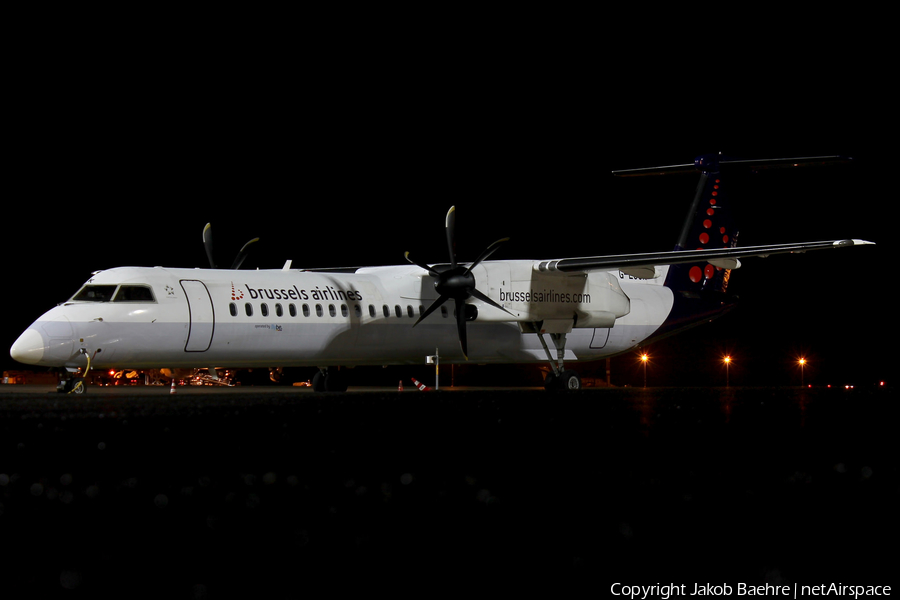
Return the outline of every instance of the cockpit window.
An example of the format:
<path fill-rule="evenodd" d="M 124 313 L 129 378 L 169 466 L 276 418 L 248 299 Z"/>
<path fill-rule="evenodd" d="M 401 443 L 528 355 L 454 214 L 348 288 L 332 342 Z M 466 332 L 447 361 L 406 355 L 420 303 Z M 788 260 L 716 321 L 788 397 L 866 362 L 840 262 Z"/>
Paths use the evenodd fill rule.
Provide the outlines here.
<path fill-rule="evenodd" d="M 72 299 L 73 301 L 88 302 L 110 302 L 117 287 L 116 285 L 85 285 Z"/>
<path fill-rule="evenodd" d="M 155 301 L 152 291 L 149 287 L 140 285 L 121 285 L 112 302 L 145 302 L 154 303 Z"/>
<path fill-rule="evenodd" d="M 73 302 L 125 302 L 156 303 L 151 287 L 144 285 L 86 285 L 72 298 Z"/>

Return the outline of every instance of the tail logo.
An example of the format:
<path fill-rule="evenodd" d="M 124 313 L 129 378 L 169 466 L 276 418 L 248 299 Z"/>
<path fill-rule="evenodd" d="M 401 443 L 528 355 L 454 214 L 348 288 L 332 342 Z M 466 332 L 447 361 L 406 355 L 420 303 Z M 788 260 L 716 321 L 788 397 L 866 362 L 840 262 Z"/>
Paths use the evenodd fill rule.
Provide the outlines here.
<path fill-rule="evenodd" d="M 721 241 L 721 247 L 734 247 L 736 243 L 736 236 L 729 235 L 727 210 L 723 209 L 723 205 L 717 202 L 720 192 L 720 179 L 716 178 L 707 184 L 708 196 L 708 206 L 705 211 L 703 219 L 693 233 L 693 239 L 699 242 L 698 250 L 708 247 L 717 245 L 719 238 Z M 715 278 L 717 273 L 724 269 L 708 263 L 704 266 L 696 265 L 691 267 L 687 273 L 688 279 L 695 284 L 706 282 Z M 715 286 L 723 292 L 727 288 L 728 274 L 726 273 L 724 279 Z M 705 288 L 707 283 L 703 283 Z"/>

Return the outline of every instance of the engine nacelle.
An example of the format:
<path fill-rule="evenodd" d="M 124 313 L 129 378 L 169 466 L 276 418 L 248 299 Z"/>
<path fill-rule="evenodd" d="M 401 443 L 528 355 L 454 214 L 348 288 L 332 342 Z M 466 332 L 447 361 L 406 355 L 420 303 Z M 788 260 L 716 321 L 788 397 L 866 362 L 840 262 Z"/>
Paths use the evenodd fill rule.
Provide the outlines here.
<path fill-rule="evenodd" d="M 618 275 L 604 271 L 571 273 L 542 269 L 539 262 L 521 261 L 513 262 L 482 263 L 478 268 L 486 267 L 486 272 L 475 274 L 485 292 L 506 310 L 501 311 L 488 307 L 478 312 L 477 321 L 506 321 L 515 320 L 526 324 L 551 321 L 568 324 L 565 327 L 607 328 L 612 327 L 617 319 L 630 313 L 630 300 L 620 286 Z"/>
<path fill-rule="evenodd" d="M 614 274 L 607 272 L 590 272 L 587 278 L 585 301 L 575 307 L 575 312 L 578 317 L 574 327 L 583 328 L 610 328 L 614 326 L 617 319 L 630 313 L 630 300 L 620 286 L 618 279 Z"/>

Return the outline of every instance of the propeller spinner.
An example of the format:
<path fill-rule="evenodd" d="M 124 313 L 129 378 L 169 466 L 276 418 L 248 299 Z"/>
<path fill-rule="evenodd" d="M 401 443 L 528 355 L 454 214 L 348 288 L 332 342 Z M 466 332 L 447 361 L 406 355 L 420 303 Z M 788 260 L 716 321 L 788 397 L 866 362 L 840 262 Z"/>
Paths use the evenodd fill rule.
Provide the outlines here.
<path fill-rule="evenodd" d="M 455 252 L 455 206 L 450 208 L 445 219 L 445 228 L 450 258 L 450 267 L 433 267 L 414 260 L 407 251 L 404 256 L 409 262 L 418 266 L 425 270 L 435 279 L 434 286 L 439 295 L 438 299 L 425 310 L 413 326 L 417 325 L 447 301 L 451 299 L 455 302 L 458 337 L 463 355 L 468 361 L 465 309 L 466 299 L 475 298 L 498 309 L 511 313 L 476 288 L 476 281 L 472 271 L 477 265 L 496 251 L 501 243 L 506 242 L 509 238 L 500 239 L 489 245 L 474 262 L 467 266 L 457 264 Z"/>
<path fill-rule="evenodd" d="M 203 231 L 203 242 L 211 269 L 217 269 L 214 259 L 212 237 L 211 230 L 211 223 L 207 223 Z M 247 242 L 241 249 L 232 264 L 230 269 L 234 270 L 239 269 L 249 253 L 249 249 L 250 245 L 258 241 L 258 237 Z"/>

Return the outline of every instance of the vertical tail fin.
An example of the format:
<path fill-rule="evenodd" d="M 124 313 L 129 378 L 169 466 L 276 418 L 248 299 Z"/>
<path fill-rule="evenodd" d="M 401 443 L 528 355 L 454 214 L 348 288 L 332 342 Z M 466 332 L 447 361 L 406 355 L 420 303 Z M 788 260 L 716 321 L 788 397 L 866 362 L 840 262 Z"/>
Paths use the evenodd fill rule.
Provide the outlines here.
<path fill-rule="evenodd" d="M 696 158 L 695 167 L 701 173 L 695 196 L 675 247 L 675 251 L 686 250 L 724 248 L 736 247 L 739 233 L 732 208 L 727 179 L 723 180 L 719 155 L 709 155 Z M 726 292 L 731 271 L 708 263 L 670 266 L 665 285 L 676 290 L 692 292 Z"/>
<path fill-rule="evenodd" d="M 675 251 L 686 250 L 728 248 L 737 247 L 739 231 L 731 203 L 729 188 L 735 182 L 729 176 L 739 170 L 757 171 L 767 169 L 817 166 L 851 161 L 849 157 L 835 156 L 745 160 L 727 158 L 717 154 L 699 156 L 693 164 L 615 171 L 616 176 L 660 175 L 676 173 L 700 172 L 700 178 L 691 207 L 675 247 Z M 670 266 L 664 284 L 675 291 L 693 294 L 715 292 L 726 293 L 731 270 L 708 263 Z"/>
<path fill-rule="evenodd" d="M 675 246 L 675 251 L 730 247 L 736 247 L 738 234 L 729 201 L 727 182 L 723 182 L 720 170 L 722 161 L 720 155 L 707 155 L 696 158 L 695 163 L 653 168 L 634 169 L 625 171 L 615 171 L 614 174 L 621 176 L 664 175 L 676 173 L 700 173 L 700 178 L 693 201 Z M 669 266 L 664 285 L 674 290 L 695 293 L 713 291 L 726 292 L 730 271 L 707 263 Z"/>

